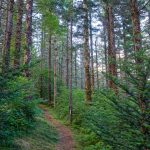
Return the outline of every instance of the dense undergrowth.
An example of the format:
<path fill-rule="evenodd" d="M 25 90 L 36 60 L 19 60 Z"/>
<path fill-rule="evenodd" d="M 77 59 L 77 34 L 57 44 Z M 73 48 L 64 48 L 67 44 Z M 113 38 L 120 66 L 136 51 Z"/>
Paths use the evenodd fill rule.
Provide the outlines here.
<path fill-rule="evenodd" d="M 58 136 L 56 131 L 54 127 L 53 127 L 48 123 L 47 122 L 43 117 L 38 117 L 37 120 L 37 124 L 34 130 L 31 131 L 30 134 L 27 135 L 22 138 L 16 139 L 15 142 L 18 147 L 19 150 L 29 149 L 30 150 L 54 150 L 55 146 L 55 144 L 56 144 L 58 140 Z"/>
<path fill-rule="evenodd" d="M 138 106 L 131 97 L 121 96 L 116 96 L 110 91 L 106 90 L 102 90 L 96 91 L 93 95 L 93 102 L 91 106 L 85 105 L 84 98 L 84 91 L 76 89 L 73 92 L 73 121 L 72 125 L 75 132 L 75 136 L 78 143 L 76 144 L 78 149 L 87 150 L 128 150 L 135 150 L 139 149 L 140 145 L 142 146 L 144 144 L 148 146 L 149 144 L 149 135 L 142 135 L 140 128 L 140 118 L 142 115 Z M 60 119 L 64 119 L 67 123 L 68 117 L 68 90 L 64 88 L 61 89 L 61 94 L 58 95 L 56 108 L 55 110 Z M 149 128 L 148 119 L 145 123 Z M 122 103 L 119 102 L 122 101 Z"/>
<path fill-rule="evenodd" d="M 113 90 L 101 88 L 94 91 L 91 105 L 86 105 L 84 97 L 84 92 L 80 89 L 73 89 L 73 126 L 77 131 L 78 135 L 77 139 L 82 147 L 79 149 L 88 150 L 141 150 L 150 149 L 150 118 L 150 110 L 149 112 L 150 105 L 149 101 L 150 95 L 150 84 L 149 79 L 150 69 L 150 59 L 146 54 L 146 50 L 142 50 L 136 54 L 131 54 L 127 61 L 118 62 L 120 65 L 120 69 L 125 75 L 124 79 L 120 78 L 116 78 L 106 74 L 108 80 L 112 80 L 115 85 L 117 89 L 114 93 Z M 57 96 L 57 100 L 56 111 L 59 117 L 63 119 L 68 120 L 68 109 L 69 90 L 64 87 L 63 86 Z M 139 60 L 144 63 L 140 64 L 133 61 L 134 59 Z"/>
<path fill-rule="evenodd" d="M 44 150 L 49 149 L 51 146 L 53 149 L 54 145 L 52 144 L 56 143 L 57 139 L 57 135 L 55 130 L 47 123 L 46 123 L 42 117 L 42 114 L 38 106 L 41 100 L 39 99 L 38 95 L 35 91 L 35 87 L 34 83 L 35 83 L 32 79 L 28 79 L 24 77 L 18 72 L 15 73 L 10 70 L 7 74 L 0 74 L 0 149 L 3 150 L 11 149 L 19 150 L 26 149 L 39 150 L 37 149 Z M 41 116 L 40 118 L 38 117 Z"/>
<path fill-rule="evenodd" d="M 90 113 L 90 111 L 92 111 L 90 116 L 98 112 L 95 112 L 99 109 L 95 107 L 98 105 L 96 104 L 93 106 L 89 106 L 85 105 L 84 96 L 84 91 L 79 90 L 81 89 L 75 89 L 77 90 L 73 90 L 73 120 L 72 125 L 76 142 L 76 145 L 77 149 L 88 150 L 96 150 L 109 149 L 109 145 L 105 144 L 97 135 L 96 133 L 92 131 L 92 118 L 95 116 L 91 116 L 93 117 L 89 119 L 88 116 Z M 66 124 L 68 121 L 68 90 L 65 88 L 63 88 L 60 90 L 62 94 L 59 94 L 57 98 L 57 102 L 58 102 L 56 106 L 55 113 L 57 114 L 58 118 L 64 120 Z M 103 105 L 105 105 L 104 102 Z"/>

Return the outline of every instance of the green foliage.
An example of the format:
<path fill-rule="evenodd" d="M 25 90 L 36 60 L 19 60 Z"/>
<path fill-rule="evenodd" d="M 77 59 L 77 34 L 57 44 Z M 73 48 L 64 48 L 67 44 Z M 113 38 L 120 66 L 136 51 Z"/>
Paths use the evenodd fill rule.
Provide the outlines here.
<path fill-rule="evenodd" d="M 84 100 L 84 91 L 82 91 L 79 89 L 74 89 L 73 92 L 73 126 L 75 130 L 76 138 L 78 147 L 77 147 L 78 149 L 89 150 L 98 150 L 100 149 L 109 150 L 109 147 L 105 145 L 104 144 L 102 140 L 98 138 L 98 137 L 92 130 L 92 118 L 94 117 L 93 113 L 96 114 L 98 110 L 98 109 L 95 108 L 95 106 L 91 107 L 86 106 Z M 68 89 L 67 89 L 64 87 L 62 87 L 58 96 L 57 99 L 56 111 L 59 117 L 62 119 L 68 120 L 68 97 L 69 97 L 68 93 Z M 88 114 L 92 113 L 91 114 L 91 115 Z M 95 101 L 94 103 L 96 104 Z"/>
<path fill-rule="evenodd" d="M 58 136 L 56 131 L 50 124 L 46 122 L 44 118 L 40 117 L 36 118 L 38 123 L 36 124 L 35 129 L 30 132 L 30 134 L 26 134 L 28 135 L 22 138 L 19 138 L 15 140 L 15 144 L 16 144 L 19 150 L 25 149 L 40 150 L 47 150 L 51 149 L 52 150 L 54 149 L 54 145 L 58 140 Z"/>
<path fill-rule="evenodd" d="M 150 148 L 149 142 L 150 140 L 150 121 L 149 119 L 150 113 L 149 109 L 150 87 L 149 77 L 150 73 L 150 67 L 149 58 L 146 54 L 145 50 L 135 54 L 131 53 L 128 58 L 128 62 L 124 61 L 120 63 L 120 69 L 125 73 L 126 77 L 125 80 L 108 76 L 109 79 L 112 79 L 118 88 L 118 92 L 117 96 L 114 92 L 107 89 L 103 89 L 96 91 L 93 96 L 93 103 L 89 106 L 85 105 L 84 100 L 84 93 L 80 90 L 73 90 L 73 127 L 77 129 L 79 135 L 77 138 L 79 142 L 83 147 L 79 149 L 94 149 L 98 150 L 101 149 L 130 150 L 141 150 L 145 148 Z M 62 88 L 61 92 L 58 96 L 56 110 L 59 116 L 62 118 L 68 119 L 68 89 Z M 143 63 L 137 63 L 137 60 L 141 62 Z"/>
<path fill-rule="evenodd" d="M 15 137 L 20 136 L 24 133 L 28 131 L 31 127 L 33 127 L 35 120 L 35 116 L 37 112 L 37 110 L 36 105 L 38 101 L 33 99 L 37 98 L 34 94 L 34 89 L 31 82 L 17 73 L 12 73 L 11 71 L 4 75 L 0 74 L 1 85 L 0 88 L 0 138 L 1 140 L 0 145 L 3 145 L 11 143 Z"/>
<path fill-rule="evenodd" d="M 35 87 L 35 93 L 40 97 L 45 100 L 48 99 L 48 70 L 44 68 L 41 70 L 40 71 L 38 66 L 34 68 L 33 71 L 32 75 L 34 79 Z M 51 70 L 50 77 L 51 85 L 51 89 L 53 89 L 54 85 L 54 74 L 53 70 Z M 57 91 L 60 92 L 61 87 L 63 84 L 61 80 L 60 80 L 58 76 L 57 77 Z M 51 92 L 51 96 L 53 97 L 53 92 Z"/>
<path fill-rule="evenodd" d="M 112 92 L 108 90 L 97 91 L 101 94 L 96 93 L 96 101 L 106 101 L 107 105 L 102 106 L 101 104 L 95 108 L 96 112 L 94 113 L 94 109 L 90 112 L 88 116 L 88 121 L 91 117 L 92 127 L 92 131 L 96 133 L 104 142 L 112 146 L 113 149 L 118 150 L 122 149 L 123 150 L 129 149 L 134 150 L 140 149 L 141 150 L 150 147 L 149 143 L 150 139 L 150 123 L 149 119 L 148 119 L 150 115 L 149 110 L 149 94 L 150 88 L 149 77 L 150 69 L 149 71 L 150 66 L 149 61 L 150 61 L 146 54 L 146 50 L 141 50 L 141 51 L 130 55 L 128 58 L 128 62 L 125 61 L 121 62 L 121 70 L 125 73 L 126 77 L 124 80 L 116 78 L 109 76 L 108 77 L 114 81 L 118 88 L 118 95 L 116 95 Z"/>

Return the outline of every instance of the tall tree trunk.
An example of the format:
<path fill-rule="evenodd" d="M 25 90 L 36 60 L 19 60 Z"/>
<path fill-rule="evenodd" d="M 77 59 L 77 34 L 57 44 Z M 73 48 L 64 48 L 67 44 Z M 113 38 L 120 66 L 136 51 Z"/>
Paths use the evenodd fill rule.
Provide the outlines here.
<path fill-rule="evenodd" d="M 6 27 L 5 36 L 4 40 L 5 39 L 4 43 L 3 56 L 3 70 L 4 72 L 9 68 L 10 64 L 10 47 L 12 34 L 13 26 L 13 12 L 14 4 L 14 0 L 10 0 L 8 4 L 7 5 L 7 12 Z"/>
<path fill-rule="evenodd" d="M 44 45 L 45 45 L 44 42 L 45 38 L 44 40 L 45 36 L 45 34 L 43 30 L 42 29 L 41 40 L 41 57 L 40 70 L 41 68 L 40 73 L 41 71 L 40 76 L 40 98 L 44 98 L 43 95 L 43 73 L 42 75 L 43 69 L 43 61 L 44 55 L 43 57 L 44 51 L 43 53 Z"/>
<path fill-rule="evenodd" d="M 98 63 L 98 52 L 97 41 L 97 37 L 95 41 L 96 57 L 96 71 L 97 83 L 97 87 L 99 90 L 99 76 Z"/>
<path fill-rule="evenodd" d="M 88 3 L 87 5 L 88 1 L 87 0 L 83 0 L 83 4 L 84 16 L 84 28 L 83 26 L 84 30 L 83 28 L 84 32 L 83 30 L 84 44 L 84 60 L 85 76 L 85 99 L 87 104 L 91 102 L 92 101 L 92 97 L 91 82 L 90 66 L 90 57 L 89 42 L 89 38 L 88 23 Z"/>
<path fill-rule="evenodd" d="M 69 87 L 69 29 L 68 20 L 67 22 L 67 39 L 66 43 L 67 41 L 66 46 L 66 85 L 68 89 Z"/>
<path fill-rule="evenodd" d="M 83 84 L 84 86 L 84 67 L 83 63 L 84 65 L 83 58 L 83 54 L 81 49 L 80 51 L 80 63 L 81 77 L 81 89 L 85 88 L 84 87 Z"/>
<path fill-rule="evenodd" d="M 52 105 L 51 91 L 51 34 L 50 32 L 49 39 L 49 44 L 48 57 L 48 100 L 50 105 Z"/>
<path fill-rule="evenodd" d="M 75 85 L 76 89 L 78 85 L 77 78 L 77 49 L 75 49 Z"/>
<path fill-rule="evenodd" d="M 55 48 L 54 51 L 54 99 L 53 104 L 54 102 L 54 108 L 56 106 L 56 102 L 57 90 L 57 48 Z"/>
<path fill-rule="evenodd" d="M 106 44 L 107 40 L 106 29 L 107 31 L 106 27 L 107 25 L 105 21 L 103 21 L 103 26 L 104 36 L 103 34 L 104 38 L 103 36 L 104 43 L 104 47 L 105 61 L 105 67 L 106 75 L 108 72 L 108 54 L 107 43 Z M 106 77 L 106 87 L 108 87 L 108 80 Z"/>
<path fill-rule="evenodd" d="M 2 33 L 3 35 L 2 30 L 2 12 L 3 0 L 1 0 L 0 3 L 0 44 L 2 44 Z M 0 47 L 0 64 L 2 60 L 2 47 Z"/>
<path fill-rule="evenodd" d="M 90 44 L 91 58 L 91 86 L 92 92 L 94 89 L 94 66 L 93 53 L 93 41 L 92 28 L 92 15 L 90 11 L 89 15 L 90 21 Z"/>
<path fill-rule="evenodd" d="M 0 35 L 1 37 L 2 25 L 2 12 L 3 0 L 1 0 L 0 3 Z"/>
<path fill-rule="evenodd" d="M 32 20 L 33 4 L 33 0 L 27 0 L 26 3 L 26 45 L 25 60 L 25 64 L 27 67 L 27 69 L 25 71 L 25 76 L 28 77 L 30 76 L 30 72 L 28 67 L 29 67 L 31 59 L 32 42 Z"/>
<path fill-rule="evenodd" d="M 62 50 L 61 63 L 61 79 L 63 82 L 63 77 L 64 71 L 62 70 L 64 70 L 63 66 L 64 58 L 64 52 L 63 41 L 62 44 Z"/>
<path fill-rule="evenodd" d="M 139 12 L 137 4 L 137 0 L 130 0 L 131 15 L 133 30 L 133 35 L 134 49 L 135 52 L 140 50 L 141 48 L 141 30 L 140 25 Z"/>
<path fill-rule="evenodd" d="M 148 29 L 149 39 L 150 37 L 150 12 L 148 12 Z"/>
<path fill-rule="evenodd" d="M 72 48 L 72 31 L 73 23 L 71 18 L 71 22 L 70 27 L 71 27 L 70 32 L 70 81 L 69 86 L 70 84 L 69 91 L 69 119 L 71 124 L 72 122 L 72 108 L 73 110 L 72 106 L 73 108 L 72 103 L 72 76 L 73 68 L 71 67 L 73 67 L 72 63 L 73 65 L 72 60 L 72 56 L 73 58 L 72 53 L 73 53 Z"/>
<path fill-rule="evenodd" d="M 115 49 L 114 34 L 114 20 L 113 15 L 112 8 L 111 4 L 107 4 L 107 10 L 106 8 L 107 12 L 108 26 L 108 32 L 107 30 L 108 34 L 108 72 L 111 77 L 117 77 L 116 62 L 116 53 Z M 114 83 L 111 79 L 109 79 L 108 83 L 109 89 L 110 87 L 113 91 L 114 89 L 115 94 L 117 92 L 117 88 Z"/>
<path fill-rule="evenodd" d="M 142 114 L 141 117 L 140 121 L 141 125 L 141 132 L 144 136 L 143 142 L 144 141 L 148 141 L 148 130 L 144 124 L 144 123 L 146 119 L 144 114 L 146 113 L 147 104 L 145 100 L 144 101 L 143 92 L 143 82 L 141 82 L 145 80 L 145 77 L 141 76 L 141 72 L 143 72 L 143 58 L 142 60 L 140 55 L 139 57 L 139 50 L 140 52 L 142 47 L 141 44 L 142 42 L 141 37 L 141 33 L 140 20 L 140 16 L 137 4 L 137 0 L 130 0 L 131 17 L 132 21 L 133 34 L 134 52 L 137 53 L 136 62 L 137 66 L 137 70 L 136 74 L 138 79 L 138 83 L 137 88 L 138 88 L 137 95 L 138 103 Z M 144 145 L 146 144 L 142 143 L 140 149 L 148 150 L 149 148 Z"/>
<path fill-rule="evenodd" d="M 18 12 L 17 17 L 17 21 L 16 30 L 15 45 L 14 60 L 14 67 L 17 68 L 20 66 L 21 49 L 21 44 L 22 30 L 22 25 L 23 11 L 24 1 L 22 0 L 18 0 L 17 3 L 17 8 L 18 6 L 17 10 L 18 8 L 17 14 Z"/>

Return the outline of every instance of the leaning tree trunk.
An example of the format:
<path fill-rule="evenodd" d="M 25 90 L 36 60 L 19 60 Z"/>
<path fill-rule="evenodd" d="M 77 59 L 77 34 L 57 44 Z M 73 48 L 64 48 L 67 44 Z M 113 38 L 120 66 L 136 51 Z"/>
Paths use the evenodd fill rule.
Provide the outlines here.
<path fill-rule="evenodd" d="M 32 42 L 32 20 L 33 4 L 33 0 L 27 0 L 26 3 L 26 45 L 25 60 L 25 64 L 27 68 L 25 70 L 25 76 L 28 77 L 30 76 L 29 66 L 30 64 L 31 58 Z"/>
<path fill-rule="evenodd" d="M 143 74 L 141 77 L 141 73 L 144 72 L 143 69 L 143 58 L 141 58 L 141 54 L 139 52 L 141 51 L 142 53 L 141 47 L 142 49 L 141 42 L 142 44 L 141 35 L 140 18 L 139 10 L 137 4 L 137 0 L 130 0 L 131 17 L 132 21 L 133 35 L 134 53 L 137 54 L 136 57 L 135 61 L 137 66 L 136 75 L 138 79 L 138 83 L 137 88 L 138 89 L 137 94 L 137 98 L 140 109 L 142 114 L 141 117 L 140 121 L 141 127 L 141 132 L 144 136 L 143 140 L 146 141 L 148 141 L 148 129 L 145 125 L 146 115 L 145 115 L 147 112 L 148 111 L 147 108 L 148 103 L 144 100 L 143 92 L 143 81 L 145 80 L 145 76 Z M 145 143 L 143 143 L 139 148 L 142 149 L 147 150 L 149 149 L 146 145 L 145 147 Z"/>
<path fill-rule="evenodd" d="M 11 41 L 13 26 L 13 12 L 14 4 L 14 0 L 10 0 L 8 4 L 7 5 L 7 12 L 6 27 L 4 44 L 3 53 L 3 70 L 4 72 L 9 68 L 10 64 L 10 51 Z"/>
<path fill-rule="evenodd" d="M 92 101 L 92 97 L 91 82 L 90 66 L 90 59 L 89 44 L 89 38 L 88 23 L 88 2 L 87 0 L 83 0 L 83 4 L 84 16 L 84 28 L 83 26 L 84 30 L 83 28 L 84 32 L 83 30 L 84 44 L 84 61 L 85 77 L 85 97 L 86 103 L 90 103 Z"/>
<path fill-rule="evenodd" d="M 108 22 L 107 28 L 108 26 L 107 31 L 108 29 L 107 33 L 108 31 L 108 71 L 110 78 L 117 77 L 116 62 L 116 54 L 115 49 L 114 34 L 114 21 L 113 17 L 112 6 L 109 4 L 107 4 L 107 10 L 106 8 L 107 13 L 107 17 L 108 21 L 107 24 Z M 112 79 L 109 79 L 108 84 L 109 88 L 111 88 L 115 93 L 117 92 L 117 88 L 114 83 Z"/>
<path fill-rule="evenodd" d="M 18 0 L 17 3 L 18 10 L 17 13 L 18 13 L 17 16 L 16 33 L 15 41 L 15 45 L 14 60 L 14 67 L 17 68 L 20 66 L 21 49 L 21 44 L 22 30 L 22 25 L 23 11 L 24 1 L 22 0 Z"/>

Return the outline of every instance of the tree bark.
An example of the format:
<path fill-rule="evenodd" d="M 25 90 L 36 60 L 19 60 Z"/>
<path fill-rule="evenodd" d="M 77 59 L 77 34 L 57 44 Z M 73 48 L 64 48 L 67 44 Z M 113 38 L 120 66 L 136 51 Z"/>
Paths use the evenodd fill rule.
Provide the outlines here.
<path fill-rule="evenodd" d="M 7 12 L 6 27 L 4 44 L 3 53 L 3 70 L 4 72 L 9 68 L 10 64 L 10 47 L 12 34 L 13 26 L 13 14 L 14 4 L 14 0 L 10 0 L 8 4 L 7 5 Z"/>
<path fill-rule="evenodd" d="M 106 29 L 107 31 L 106 27 L 107 25 L 105 21 L 103 21 L 103 25 L 104 35 L 103 34 L 104 38 L 103 36 L 104 43 L 104 47 L 105 61 L 105 69 L 107 75 L 108 72 L 108 53 L 107 44 L 107 40 Z M 106 87 L 108 87 L 108 80 L 106 76 Z"/>
<path fill-rule="evenodd" d="M 73 68 L 72 61 L 72 31 L 73 23 L 71 18 L 71 21 L 70 28 L 71 26 L 70 31 L 70 82 L 69 86 L 70 84 L 69 91 L 69 118 L 71 124 L 72 122 L 72 108 L 73 110 L 72 101 L 72 73 L 73 69 L 72 66 Z"/>
<path fill-rule="evenodd" d="M 69 26 L 67 21 L 67 37 L 66 50 L 66 85 L 68 89 L 69 87 L 69 36 L 68 38 L 69 34 Z"/>
<path fill-rule="evenodd" d="M 18 68 L 20 65 L 21 50 L 21 44 L 22 30 L 22 25 L 23 11 L 24 1 L 22 0 L 18 0 L 17 3 L 18 10 L 17 14 L 18 12 L 17 17 L 17 21 L 16 30 L 15 45 L 14 60 L 14 68 Z"/>
<path fill-rule="evenodd" d="M 57 90 L 57 48 L 55 48 L 54 53 L 54 102 L 53 100 L 54 108 L 56 106 L 56 102 Z"/>
<path fill-rule="evenodd" d="M 149 39 L 150 37 L 150 12 L 148 12 L 148 29 Z"/>
<path fill-rule="evenodd" d="M 83 4 L 84 16 L 84 28 L 83 26 L 84 30 L 83 28 L 84 32 L 83 30 L 84 44 L 84 61 L 85 77 L 85 100 L 87 104 L 91 103 L 92 99 L 91 81 L 90 66 L 90 57 L 89 42 L 89 38 L 88 23 L 88 3 L 87 5 L 88 1 L 87 0 L 83 0 Z"/>
<path fill-rule="evenodd" d="M 96 57 L 96 71 L 97 83 L 97 87 L 99 90 L 99 76 L 98 63 L 98 54 L 97 41 L 97 37 L 95 41 Z"/>
<path fill-rule="evenodd" d="M 40 98 L 44 98 L 43 95 L 43 73 L 42 75 L 43 69 L 43 61 L 44 55 L 43 57 L 44 51 L 43 53 L 44 45 L 45 45 L 44 42 L 45 38 L 45 34 L 43 30 L 42 29 L 41 40 L 41 60 L 40 67 L 41 71 L 40 78 Z"/>
<path fill-rule="evenodd" d="M 49 105 L 52 105 L 51 90 L 51 34 L 50 32 L 49 39 L 49 44 L 48 57 L 48 97 Z"/>
<path fill-rule="evenodd" d="M 148 141 L 148 130 L 145 126 L 144 124 L 146 119 L 145 116 L 147 108 L 147 104 L 144 98 L 143 93 L 143 82 L 145 79 L 145 77 L 143 76 L 141 76 L 141 72 L 143 72 L 143 59 L 138 55 L 140 55 L 139 53 L 142 49 L 141 43 L 142 43 L 141 35 L 140 18 L 139 10 L 137 4 L 137 0 L 130 0 L 130 5 L 131 15 L 132 23 L 133 35 L 134 53 L 137 54 L 135 61 L 137 66 L 136 75 L 138 79 L 137 92 L 137 98 L 139 106 L 140 109 L 142 114 L 141 115 L 140 123 L 141 125 L 141 132 L 144 136 L 144 141 Z M 148 147 L 143 144 L 145 143 L 141 144 L 140 149 L 148 150 L 149 149 Z"/>
<path fill-rule="evenodd" d="M 80 52 L 80 63 L 81 77 L 81 89 L 84 89 L 84 66 L 83 63 L 84 65 L 83 58 L 83 54 L 81 49 Z"/>
<path fill-rule="evenodd" d="M 32 43 L 32 20 L 33 4 L 33 0 L 27 0 L 26 3 L 26 45 L 25 60 L 25 64 L 27 68 L 25 71 L 25 76 L 28 77 L 30 76 L 29 66 L 31 61 L 31 57 Z"/>
<path fill-rule="evenodd" d="M 92 92 L 94 89 L 94 66 L 93 53 L 93 41 L 92 28 L 92 16 L 90 11 L 89 15 L 90 21 L 90 44 L 91 58 L 91 86 Z"/>
<path fill-rule="evenodd" d="M 132 21 L 133 31 L 133 35 L 134 49 L 135 53 L 136 51 L 140 51 L 141 47 L 141 32 L 140 21 L 139 16 L 140 16 L 137 4 L 137 0 L 130 0 L 131 17 Z"/>
<path fill-rule="evenodd" d="M 0 3 L 0 44 L 2 44 L 2 33 L 3 35 L 2 30 L 2 8 L 1 8 L 3 5 L 3 0 L 1 0 Z M 2 51 L 2 47 L 0 47 L 0 64 L 2 60 L 2 55 L 3 55 Z"/>
<path fill-rule="evenodd" d="M 115 49 L 114 34 L 114 22 L 112 8 L 111 4 L 107 4 L 107 9 L 106 7 L 107 15 L 108 23 L 107 27 L 109 28 L 107 28 L 108 32 L 107 30 L 108 34 L 108 71 L 109 75 L 113 78 L 113 77 L 117 77 L 116 62 L 116 53 Z M 111 88 L 115 93 L 117 92 L 117 88 L 114 83 L 113 80 L 109 79 L 108 84 L 109 88 Z"/>
<path fill-rule="evenodd" d="M 61 79 L 63 82 L 63 77 L 64 71 L 62 70 L 64 70 L 63 66 L 64 58 L 64 52 L 63 41 L 62 44 L 62 50 L 61 63 Z"/>
<path fill-rule="evenodd" d="M 76 89 L 78 85 L 77 78 L 77 49 L 75 49 L 75 85 Z"/>

